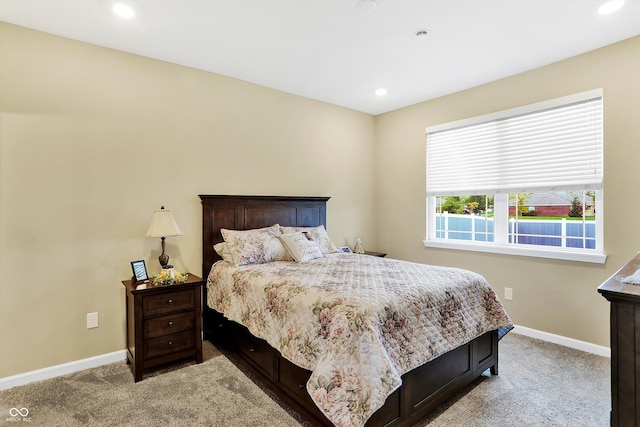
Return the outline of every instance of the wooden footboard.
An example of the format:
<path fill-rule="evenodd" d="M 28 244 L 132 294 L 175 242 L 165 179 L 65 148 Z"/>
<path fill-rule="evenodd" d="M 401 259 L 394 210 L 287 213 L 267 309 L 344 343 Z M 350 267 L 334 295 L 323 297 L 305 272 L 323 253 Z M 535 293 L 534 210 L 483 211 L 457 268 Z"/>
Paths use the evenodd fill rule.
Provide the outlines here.
<path fill-rule="evenodd" d="M 412 425 L 442 403 L 489 369 L 496 375 L 498 371 L 498 331 L 491 331 L 413 370 L 402 376 L 403 385 L 388 398 L 384 406 L 377 411 L 367 422 L 365 426 L 379 426 L 396 427 Z M 244 327 L 234 322 L 229 321 L 213 310 L 207 308 L 205 318 L 205 338 L 219 345 L 224 345 L 238 356 L 238 360 L 264 384 L 302 416 L 314 425 L 325 426 L 333 425 L 320 411 L 306 391 L 306 383 L 311 373 L 293 364 L 284 358 L 265 341 L 255 337 Z"/>

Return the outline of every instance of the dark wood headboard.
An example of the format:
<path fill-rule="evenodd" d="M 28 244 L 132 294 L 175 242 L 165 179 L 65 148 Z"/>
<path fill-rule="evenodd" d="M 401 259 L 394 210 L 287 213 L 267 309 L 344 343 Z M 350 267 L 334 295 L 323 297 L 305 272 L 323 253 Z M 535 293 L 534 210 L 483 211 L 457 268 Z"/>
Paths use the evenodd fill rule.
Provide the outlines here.
<path fill-rule="evenodd" d="M 330 197 L 301 196 L 253 196 L 231 195 L 199 195 L 203 209 L 203 266 L 202 277 L 207 278 L 212 265 L 221 257 L 213 250 L 213 245 L 223 241 L 220 228 L 244 230 L 270 226 L 277 223 L 283 226 L 309 226 L 326 225 L 326 203 Z"/>

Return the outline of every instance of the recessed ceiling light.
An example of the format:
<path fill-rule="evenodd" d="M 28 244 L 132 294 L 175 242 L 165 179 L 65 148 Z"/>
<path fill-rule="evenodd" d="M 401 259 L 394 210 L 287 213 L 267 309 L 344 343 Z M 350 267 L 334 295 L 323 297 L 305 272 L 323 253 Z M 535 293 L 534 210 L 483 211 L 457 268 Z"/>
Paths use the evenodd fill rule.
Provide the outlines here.
<path fill-rule="evenodd" d="M 375 95 L 379 96 L 379 97 L 383 96 L 387 94 L 387 89 L 383 88 L 380 88 L 375 90 Z"/>
<path fill-rule="evenodd" d="M 614 12 L 620 9 L 624 4 L 624 0 L 610 0 L 601 5 L 597 12 L 600 14 L 609 14 Z"/>
<path fill-rule="evenodd" d="M 118 3 L 114 5 L 112 9 L 113 9 L 114 13 L 123 18 L 128 19 L 132 18 L 135 14 L 135 13 L 132 7 L 126 4 L 122 3 Z"/>
<path fill-rule="evenodd" d="M 356 8 L 360 11 L 367 13 L 371 13 L 376 9 L 377 5 L 376 1 L 374 0 L 361 0 L 356 4 Z"/>

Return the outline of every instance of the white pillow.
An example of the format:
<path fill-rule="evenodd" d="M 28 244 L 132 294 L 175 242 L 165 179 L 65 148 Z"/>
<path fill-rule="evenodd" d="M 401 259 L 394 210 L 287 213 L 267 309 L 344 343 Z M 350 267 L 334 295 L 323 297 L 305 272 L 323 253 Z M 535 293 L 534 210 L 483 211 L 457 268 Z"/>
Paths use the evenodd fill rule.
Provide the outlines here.
<path fill-rule="evenodd" d="M 235 266 L 264 263 L 281 260 L 292 260 L 282 243 L 277 237 L 281 234 L 280 227 L 277 223 L 272 226 L 259 229 L 243 230 L 238 230 L 220 229 L 221 233 L 230 252 Z"/>
<path fill-rule="evenodd" d="M 341 252 L 334 244 L 329 237 L 324 226 L 320 225 L 315 227 L 287 227 L 281 226 L 280 228 L 282 233 L 301 232 L 305 232 L 309 234 L 313 241 L 315 241 L 324 255 L 329 254 L 327 253 Z"/>
<path fill-rule="evenodd" d="M 223 260 L 228 262 L 233 263 L 233 258 L 231 253 L 228 248 L 227 244 L 224 242 L 219 243 L 214 245 L 214 249 Z"/>
<path fill-rule="evenodd" d="M 315 241 L 309 240 L 306 235 L 301 232 L 294 232 L 282 234 L 279 237 L 285 247 L 296 262 L 301 263 L 309 261 L 317 258 L 324 257 L 318 245 Z"/>

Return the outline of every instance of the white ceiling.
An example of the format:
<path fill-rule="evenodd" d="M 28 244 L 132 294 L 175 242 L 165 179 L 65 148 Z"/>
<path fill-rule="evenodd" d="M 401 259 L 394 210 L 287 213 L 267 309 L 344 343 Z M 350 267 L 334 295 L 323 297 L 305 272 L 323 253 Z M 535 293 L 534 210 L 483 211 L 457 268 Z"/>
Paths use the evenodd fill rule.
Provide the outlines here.
<path fill-rule="evenodd" d="M 378 114 L 472 87 L 560 60 L 640 34 L 640 0 L 626 0 L 624 7 L 614 14 L 600 16 L 596 10 L 605 0 L 377 0 L 375 11 L 368 13 L 357 6 L 359 0 L 119 0 L 135 8 L 136 16 L 128 21 L 115 16 L 111 9 L 116 0 L 0 0 L 0 20 L 62 36 L 237 78 L 279 90 L 373 114 Z M 388 89 L 387 96 L 379 97 L 373 93 L 379 86 Z M 415 32 L 422 29 L 430 31 L 426 37 L 416 37 Z"/>

